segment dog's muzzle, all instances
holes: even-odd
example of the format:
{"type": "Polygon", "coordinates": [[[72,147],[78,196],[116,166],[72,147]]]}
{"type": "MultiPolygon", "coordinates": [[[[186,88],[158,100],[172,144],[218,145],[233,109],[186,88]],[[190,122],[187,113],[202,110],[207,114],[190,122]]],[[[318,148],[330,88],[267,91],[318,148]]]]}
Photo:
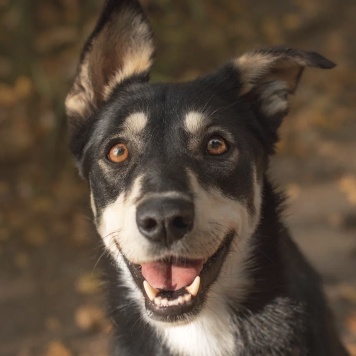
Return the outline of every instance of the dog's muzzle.
{"type": "Polygon", "coordinates": [[[182,321],[192,315],[196,315],[201,309],[204,304],[205,296],[210,286],[216,279],[227,254],[235,231],[226,231],[221,238],[221,243],[210,257],[198,258],[189,258],[189,244],[194,225],[195,211],[193,202],[187,197],[155,197],[145,199],[138,204],[136,211],[136,223],[141,234],[153,245],[159,250],[168,251],[172,249],[172,254],[167,253],[165,258],[144,261],[140,264],[136,264],[130,261],[123,255],[125,261],[137,285],[143,294],[148,315],[153,319],[163,321],[182,321]],[[179,244],[183,244],[185,251],[184,255],[180,256],[173,252],[179,244]]]}

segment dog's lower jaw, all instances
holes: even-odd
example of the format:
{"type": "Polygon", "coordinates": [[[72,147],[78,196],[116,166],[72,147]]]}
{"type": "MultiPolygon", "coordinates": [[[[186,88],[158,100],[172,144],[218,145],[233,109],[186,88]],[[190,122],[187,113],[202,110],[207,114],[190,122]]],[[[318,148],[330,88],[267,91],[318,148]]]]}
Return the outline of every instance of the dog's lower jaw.
{"type": "Polygon", "coordinates": [[[251,285],[248,272],[250,254],[248,240],[243,241],[239,241],[239,249],[234,241],[230,246],[223,264],[216,279],[212,284],[206,294],[201,309],[198,313],[189,316],[181,321],[177,320],[173,323],[162,322],[152,319],[146,312],[145,319],[148,324],[152,326],[160,340],[166,345],[173,355],[206,356],[231,356],[236,354],[236,323],[234,315],[238,307],[239,303],[243,301],[249,292],[251,285]]]}
{"type": "Polygon", "coordinates": [[[237,240],[237,236],[231,236],[230,241],[226,241],[228,247],[222,264],[219,268],[216,278],[203,295],[204,299],[199,307],[192,313],[166,321],[158,320],[146,307],[144,290],[138,287],[122,255],[118,252],[115,261],[121,272],[123,278],[120,282],[125,284],[127,292],[125,298],[136,304],[144,321],[151,327],[154,333],[165,347],[170,350],[170,355],[205,356],[226,356],[235,355],[235,337],[234,330],[236,326],[234,322],[233,311],[230,306],[237,304],[244,299],[250,287],[250,283],[247,272],[249,255],[248,238],[237,240]]]}

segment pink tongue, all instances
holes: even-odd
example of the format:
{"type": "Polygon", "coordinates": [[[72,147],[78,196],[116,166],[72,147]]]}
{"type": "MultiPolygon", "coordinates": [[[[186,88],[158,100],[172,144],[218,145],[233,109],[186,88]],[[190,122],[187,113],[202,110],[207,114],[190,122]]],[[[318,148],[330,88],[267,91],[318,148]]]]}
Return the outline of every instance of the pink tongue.
{"type": "Polygon", "coordinates": [[[142,274],[149,284],[155,288],[167,290],[177,290],[189,285],[193,282],[195,278],[201,271],[203,267],[203,261],[199,260],[182,263],[160,262],[156,262],[146,263],[142,264],[142,274]]]}

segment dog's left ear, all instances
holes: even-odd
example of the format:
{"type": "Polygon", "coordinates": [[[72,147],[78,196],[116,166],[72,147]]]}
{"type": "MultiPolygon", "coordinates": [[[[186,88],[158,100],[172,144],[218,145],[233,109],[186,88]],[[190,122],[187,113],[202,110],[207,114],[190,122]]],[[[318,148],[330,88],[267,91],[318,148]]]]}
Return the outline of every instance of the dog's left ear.
{"type": "Polygon", "coordinates": [[[153,52],[152,33],[148,22],[142,10],[138,0],[106,0],[104,8],[96,26],[83,49],[77,77],[66,99],[65,105],[70,126],[75,127],[81,126],[88,118],[94,114],[109,97],[115,87],[129,78],[138,77],[148,80],[148,72],[151,66],[153,52]]]}
{"type": "Polygon", "coordinates": [[[253,101],[253,104],[266,121],[270,129],[273,133],[279,126],[283,118],[287,114],[289,107],[288,95],[294,93],[302,73],[305,67],[315,67],[325,69],[333,68],[335,64],[317,53],[297,50],[282,46],[248,52],[232,62],[234,69],[238,71],[238,75],[240,83],[240,95],[253,101]]]}

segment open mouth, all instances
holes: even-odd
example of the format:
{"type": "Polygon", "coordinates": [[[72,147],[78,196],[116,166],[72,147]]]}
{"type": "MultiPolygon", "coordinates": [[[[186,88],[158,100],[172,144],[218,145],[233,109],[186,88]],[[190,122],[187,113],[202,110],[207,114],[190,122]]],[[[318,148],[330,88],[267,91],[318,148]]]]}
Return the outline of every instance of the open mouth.
{"type": "Polygon", "coordinates": [[[200,310],[204,303],[206,293],[213,282],[216,280],[229,249],[234,233],[230,232],[225,237],[223,242],[215,253],[207,259],[198,259],[178,258],[172,257],[157,261],[144,263],[139,265],[130,262],[124,257],[126,263],[136,283],[144,295],[146,308],[150,317],[155,320],[172,322],[177,321],[181,321],[192,315],[196,315],[200,310]]]}

